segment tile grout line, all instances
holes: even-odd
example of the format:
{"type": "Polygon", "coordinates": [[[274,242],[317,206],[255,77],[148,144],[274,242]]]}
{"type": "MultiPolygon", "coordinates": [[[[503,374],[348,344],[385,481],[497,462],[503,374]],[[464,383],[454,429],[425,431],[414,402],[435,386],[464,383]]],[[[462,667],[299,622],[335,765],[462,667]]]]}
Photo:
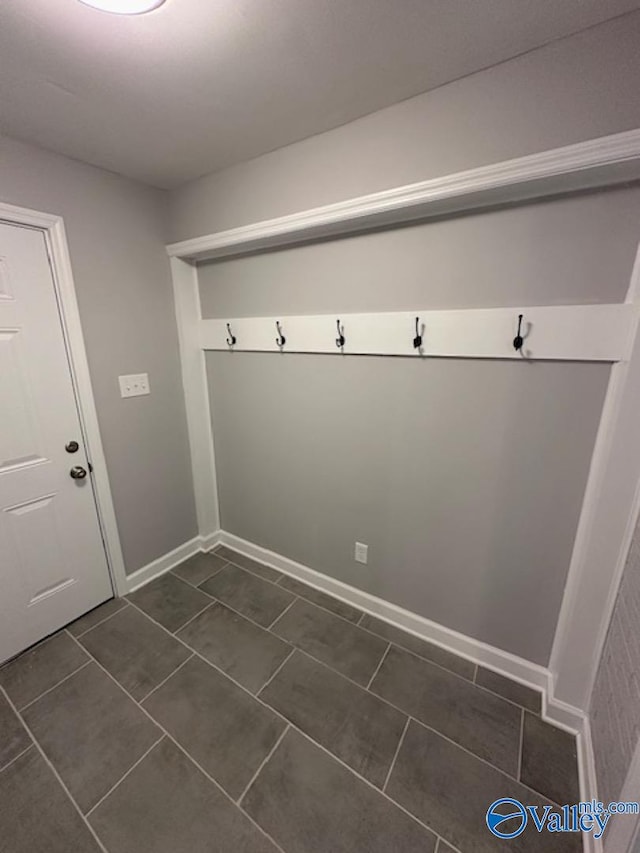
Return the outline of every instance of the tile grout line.
{"type": "Polygon", "coordinates": [[[157,740],[145,751],[123,775],[86,813],[87,820],[91,814],[107,799],[130,774],[135,769],[166,736],[163,732],[157,740]]]}
{"type": "MultiPolygon", "coordinates": [[[[114,600],[119,600],[123,602],[123,606],[119,608],[115,611],[92,625],[77,635],[73,635],[77,638],[84,636],[88,632],[101,625],[126,608],[129,604],[128,600],[124,597],[114,600]]],[[[73,623],[73,622],[68,625],[64,626],[63,630],[67,630],[73,623]]]]}
{"type": "Polygon", "coordinates": [[[27,747],[15,756],[4,765],[0,769],[0,774],[2,773],[17,761],[31,749],[34,747],[34,743],[32,741],[27,747]]]}
{"type": "Polygon", "coordinates": [[[294,646],[284,660],[281,662],[273,673],[256,693],[255,695],[256,699],[268,686],[275,678],[298,649],[294,646]]]}
{"type": "Polygon", "coordinates": [[[158,721],[140,704],[133,697],[97,659],[93,658],[98,667],[100,667],[105,674],[147,717],[186,758],[221,792],[226,799],[242,812],[245,817],[282,853],[286,853],[275,841],[247,812],[240,808],[230,795],[215,778],[208,773],[170,733],[166,730],[162,724],[158,721]]]}
{"type": "MultiPolygon", "coordinates": [[[[274,714],[326,752],[346,767],[359,778],[372,788],[385,796],[395,805],[432,832],[432,830],[420,821],[406,809],[367,780],[351,767],[327,749],[307,735],[304,731],[293,724],[289,719],[266,703],[266,702],[209,660],[178,637],[174,637],[166,628],[146,614],[132,602],[131,605],[157,625],[166,633],[179,642],[208,665],[231,681],[242,690],[257,701],[274,714]]],[[[436,734],[487,766],[513,780],[519,782],[513,776],[450,738],[441,732],[417,719],[385,698],[373,692],[368,691],[374,696],[404,715],[408,716],[420,725],[436,734]]],[[[361,689],[366,689],[361,685],[304,651],[299,649],[316,661],[354,684],[361,689]]],[[[535,794],[541,794],[528,786],[523,786],[535,794]]]]}
{"type": "Polygon", "coordinates": [[[171,678],[195,656],[194,652],[181,663],[168,675],[163,679],[142,698],[139,700],[135,700],[141,705],[154,693],[166,683],[171,678]]]}
{"type": "Polygon", "coordinates": [[[386,789],[393,770],[408,728],[411,719],[408,715],[395,751],[382,787],[382,792],[386,794],[386,789]]]}
{"type": "Polygon", "coordinates": [[[91,659],[88,659],[81,665],[79,667],[52,686],[48,688],[36,697],[24,705],[18,708],[19,713],[21,714],[30,707],[49,693],[56,689],[65,682],[71,678],[91,663],[91,659]]]}
{"type": "MultiPolygon", "coordinates": [[[[257,700],[266,708],[289,724],[294,728],[304,734],[302,730],[297,728],[289,719],[268,704],[256,694],[252,692],[222,669],[202,655],[198,650],[193,648],[180,638],[172,634],[163,626],[143,611],[136,605],[131,602],[131,606],[138,610],[143,615],[184,646],[184,647],[231,681],[242,690],[250,696],[257,700]]],[[[458,743],[443,733],[431,726],[419,720],[386,698],[378,694],[371,690],[367,692],[405,716],[409,716],[422,726],[432,731],[436,734],[488,766],[512,779],[517,782],[514,776],[473,752],[463,745],[458,743]]],[[[320,664],[324,666],[362,690],[367,690],[364,686],[345,675],[323,661],[315,657],[303,649],[293,646],[293,651],[298,650],[320,664]]],[[[535,793],[540,793],[531,789],[535,793]]]]}
{"type": "Polygon", "coordinates": [[[515,778],[515,776],[495,765],[486,759],[478,755],[428,724],[425,723],[413,716],[409,715],[410,719],[420,726],[432,732],[479,761],[511,780],[516,782],[532,794],[542,797],[559,808],[562,808],[561,804],[555,802],[547,795],[537,790],[531,786],[515,778]]]}
{"type": "Polygon", "coordinates": [[[213,597],[209,597],[210,599],[205,606],[191,617],[183,624],[178,627],[174,632],[169,632],[173,635],[180,631],[188,625],[215,603],[217,602],[213,597]]]}
{"type": "MultiPolygon", "coordinates": [[[[366,616],[371,616],[378,619],[374,614],[371,614],[366,611],[362,611],[358,621],[354,622],[339,614],[307,598],[303,595],[292,593],[296,596],[296,600],[300,599],[338,618],[347,623],[359,628],[367,633],[385,641],[399,649],[418,658],[467,682],[473,684],[482,690],[520,709],[525,707],[524,706],[485,686],[477,683],[477,676],[480,666],[477,662],[446,649],[443,650],[459,660],[470,663],[474,667],[474,671],[471,677],[464,676],[457,672],[432,659],[419,654],[413,651],[397,642],[390,640],[386,637],[372,629],[366,628],[361,625],[366,616]]],[[[279,582],[287,578],[292,578],[300,583],[329,597],[334,598],[331,594],[315,588],[298,579],[293,576],[282,573],[279,581],[271,581],[256,574],[232,561],[228,561],[227,565],[232,565],[264,581],[287,591],[285,587],[279,582]]],[[[222,604],[265,630],[271,631],[273,627],[279,620],[296,601],[291,602],[279,616],[267,627],[260,625],[252,619],[219,599],[216,599],[222,604]]],[[[394,628],[421,642],[430,644],[430,641],[406,631],[392,624],[394,628]]],[[[360,609],[353,605],[349,605],[355,610],[360,609]]],[[[436,644],[432,644],[437,648],[442,648],[436,644]]],[[[340,601],[338,598],[334,600],[340,601]]],[[[529,689],[535,690],[533,687],[529,689]]],[[[512,681],[512,679],[507,680],[512,681]]]]}
{"type": "MultiPolygon", "coordinates": [[[[388,639],[377,633],[366,628],[361,627],[358,623],[354,623],[347,619],[327,609],[308,600],[301,596],[291,593],[295,598],[274,620],[268,627],[266,627],[222,600],[216,598],[199,587],[192,587],[197,589],[210,597],[211,601],[205,608],[190,619],[183,625],[177,629],[175,633],[170,631],[163,625],[151,616],[137,604],[127,599],[129,605],[134,607],[141,613],[168,632],[172,636],[184,643],[184,641],[177,637],[177,633],[184,629],[191,621],[204,612],[214,603],[220,604],[237,615],[264,631],[271,633],[277,638],[282,641],[292,645],[289,641],[285,639],[272,630],[277,623],[285,614],[298,600],[302,600],[321,610],[330,614],[355,627],[359,627],[363,631],[368,634],[384,641],[388,643],[388,647],[384,653],[383,658],[388,652],[390,647],[392,646],[425,662],[435,667],[468,683],[474,684],[478,689],[486,692],[519,709],[524,707],[513,701],[482,685],[477,684],[472,680],[428,658],[422,656],[388,639]]],[[[325,664],[339,674],[361,687],[364,686],[360,683],[355,681],[327,664],[325,664]]],[[[253,574],[237,564],[229,562],[223,568],[232,565],[250,574],[253,574]]],[[[321,663],[325,663],[308,652],[304,652],[311,657],[321,663]]],[[[369,689],[373,679],[372,677],[365,689],[369,689]]],[[[393,704],[379,695],[378,697],[389,704],[393,704]]],[[[362,612],[361,620],[369,614],[362,612]]],[[[279,585],[270,581],[265,581],[274,586],[279,585]]],[[[109,619],[118,614],[117,613],[107,618],[109,619]]],[[[477,672],[479,664],[475,664],[477,672]]],[[[187,580],[182,582],[188,584],[187,580]]],[[[259,577],[257,574],[252,576],[259,577]]],[[[89,632],[84,632],[82,635],[89,632]]],[[[285,574],[283,577],[287,577],[285,574]]],[[[88,630],[94,630],[92,628],[88,630]]],[[[379,694],[373,694],[377,696],[379,694]]],[[[258,578],[262,580],[263,578],[258,578]]]]}
{"type": "MultiPolygon", "coordinates": [[[[316,741],[282,714],[270,706],[258,696],[254,694],[214,664],[209,661],[181,640],[176,637],[174,638],[209,666],[229,679],[240,689],[255,700],[285,723],[285,731],[282,736],[281,740],[288,729],[294,730],[341,765],[370,788],[382,796],[431,834],[440,837],[428,825],[423,822],[402,805],[359,773],[352,767],[320,743],[316,741]]],[[[173,736],[143,707],[139,706],[147,716],[196,767],[220,789],[227,798],[239,808],[242,812],[278,849],[281,853],[285,853],[275,841],[239,804],[235,802],[217,780],[204,770],[201,766],[173,736]]],[[[412,719],[417,723],[461,749],[488,766],[509,777],[505,772],[465,748],[436,730],[415,719],[404,711],[381,697],[377,697],[404,715],[408,717],[405,727],[405,733],[409,723],[412,719]]],[[[94,658],[95,662],[116,685],[134,702],[138,704],[123,686],[94,658]]],[[[157,625],[169,636],[174,636],[165,627],[158,623],[146,614],[131,601],[132,606],[157,625]]],[[[351,682],[361,689],[365,689],[356,682],[351,682]]],[[[319,660],[322,665],[333,669],[319,660]]],[[[294,647],[290,656],[297,649],[294,647]]]]}
{"type": "MultiPolygon", "coordinates": [[[[194,589],[200,589],[200,584],[204,584],[216,575],[225,568],[227,564],[215,570],[212,574],[201,580],[200,580],[199,584],[194,583],[186,579],[181,577],[175,573],[175,569],[171,570],[167,573],[172,575],[187,584],[194,589]]],[[[199,590],[206,594],[205,590],[199,590]]],[[[150,583],[154,583],[151,580],[150,583]]]]}
{"type": "Polygon", "coordinates": [[[384,651],[374,671],[366,685],[364,689],[368,691],[376,676],[381,668],[388,653],[391,647],[391,642],[388,642],[387,646],[384,651]]]}
{"type": "MultiPolygon", "coordinates": [[[[474,672],[471,677],[467,677],[429,658],[423,656],[411,650],[397,642],[391,640],[372,629],[366,628],[361,625],[366,616],[370,616],[373,618],[379,619],[381,618],[364,610],[363,610],[357,622],[354,622],[327,608],[314,602],[302,595],[297,594],[297,597],[339,618],[343,621],[360,628],[367,633],[384,640],[402,650],[429,663],[470,683],[474,684],[480,689],[484,690],[513,705],[519,708],[523,708],[524,706],[482,685],[477,684],[476,680],[480,664],[476,661],[445,649],[437,644],[430,641],[424,638],[406,631],[403,629],[389,623],[382,619],[383,624],[387,624],[410,637],[426,644],[430,644],[439,649],[441,649],[461,661],[470,663],[474,668],[474,672]]],[[[331,598],[335,598],[334,596],[310,585],[293,576],[282,572],[279,580],[274,582],[255,574],[250,570],[245,568],[230,560],[226,565],[230,564],[261,579],[275,586],[277,586],[286,590],[286,587],[282,587],[280,582],[288,577],[296,580],[304,586],[308,586],[309,588],[317,591],[331,598]]],[[[277,622],[280,617],[277,617],[267,629],[262,626],[264,630],[271,630],[272,626],[277,622]]],[[[359,610],[359,608],[349,604],[355,610],[359,610]]],[[[280,616],[283,616],[287,609],[290,609],[287,607],[280,616]]],[[[341,603],[339,599],[334,599],[341,603]]],[[[215,553],[215,551],[211,551],[210,553],[215,553]]],[[[259,563],[261,562],[256,560],[255,562],[259,563]]],[[[239,615],[245,616],[240,613],[239,615]]],[[[229,609],[235,609],[230,607],[229,609]]]]}
{"type": "Polygon", "coordinates": [[[6,692],[4,690],[4,694],[10,706],[31,738],[33,744],[43,760],[67,796],[72,805],[76,810],[103,853],[109,853],[87,819],[76,801],[54,766],[35,737],[27,724],[6,692]]]}
{"type": "MultiPolygon", "coordinates": [[[[359,628],[366,633],[381,639],[405,652],[414,656],[469,683],[473,684],[479,688],[519,708],[523,707],[518,703],[482,685],[476,683],[476,679],[479,667],[477,662],[465,657],[458,655],[454,652],[450,652],[446,649],[442,650],[447,652],[459,660],[472,664],[474,668],[474,673],[471,677],[467,677],[429,658],[425,657],[378,633],[374,630],[364,627],[360,624],[367,615],[372,616],[379,619],[366,611],[362,611],[358,621],[354,622],[339,614],[308,599],[303,595],[290,593],[296,595],[296,600],[300,599],[334,616],[351,625],[359,628]]],[[[256,574],[232,561],[228,561],[227,565],[232,565],[272,585],[286,590],[286,587],[282,587],[280,581],[289,577],[291,577],[311,589],[317,589],[294,577],[283,573],[278,581],[271,581],[256,574]]],[[[279,620],[295,602],[295,600],[267,627],[260,625],[252,619],[224,602],[220,599],[215,599],[222,604],[260,627],[264,630],[270,631],[279,620]]],[[[419,641],[429,644],[430,641],[408,632],[404,632],[401,627],[396,629],[419,641]]],[[[331,594],[318,589],[317,591],[332,598],[331,594]]],[[[351,604],[354,610],[360,609],[351,604]]],[[[441,648],[437,644],[433,644],[437,648],[441,648]]],[[[398,627],[393,625],[390,627],[398,627]]],[[[337,598],[336,601],[341,601],[337,598]]]]}
{"type": "Polygon", "coordinates": [[[276,623],[288,612],[299,599],[299,596],[293,593],[290,594],[295,595],[293,599],[275,619],[264,629],[271,632],[271,630],[276,623]]]}
{"type": "MultiPolygon", "coordinates": [[[[273,569],[279,576],[277,580],[273,581],[257,573],[252,570],[240,565],[232,560],[228,560],[224,568],[228,565],[233,565],[233,566],[251,574],[255,577],[257,577],[270,583],[275,586],[279,586],[281,580],[288,576],[279,570],[273,569]]],[[[257,560],[253,560],[258,564],[270,569],[274,568],[257,560]]],[[[211,553],[215,555],[215,552],[208,552],[211,553]]],[[[248,557],[246,559],[254,559],[248,557]]],[[[219,558],[223,560],[227,558],[219,558]]]]}
{"type": "MultiPolygon", "coordinates": [[[[287,724],[279,736],[273,746],[265,757],[260,763],[258,767],[239,797],[237,798],[236,803],[240,809],[242,808],[241,803],[247,793],[263,769],[269,761],[290,729],[290,724],[287,724]]],[[[246,812],[243,808],[242,812],[246,812]]]]}
{"type": "Polygon", "coordinates": [[[523,707],[521,717],[520,731],[519,744],[518,754],[517,773],[517,781],[520,782],[521,780],[522,763],[522,759],[524,736],[524,729],[525,711],[523,707]]]}
{"type": "MultiPolygon", "coordinates": [[[[238,610],[221,599],[215,597],[203,590],[199,590],[211,598],[209,605],[214,604],[218,604],[226,608],[247,621],[264,631],[269,631],[270,629],[255,621],[254,619],[238,610]]],[[[135,607],[146,616],[157,624],[164,628],[166,630],[168,630],[142,609],[137,605],[132,602],[129,603],[135,607]]],[[[280,614],[271,625],[275,624],[282,614],[280,614]]],[[[177,631],[181,631],[188,623],[180,627],[177,631]]],[[[287,609],[295,602],[291,602],[291,604],[287,605],[287,609]]],[[[275,632],[273,635],[281,639],[275,632]]],[[[170,632],[171,636],[177,636],[170,632]]],[[[200,589],[199,587],[195,587],[196,589],[200,589]]]]}
{"type": "MultiPolygon", "coordinates": [[[[253,694],[246,688],[227,674],[180,640],[178,641],[215,670],[233,682],[242,690],[279,718],[291,729],[295,731],[346,769],[374,791],[385,798],[431,834],[436,835],[434,831],[399,803],[394,800],[345,762],[294,724],[287,718],[268,705],[261,699],[253,694]]],[[[164,731],[168,739],[208,778],[219,788],[230,801],[236,805],[249,820],[283,853],[286,853],[251,816],[235,802],[220,784],[208,773],[198,763],[161,724],[157,722],[146,709],[138,706],[160,730],[164,731]]],[[[105,668],[101,663],[94,658],[95,662],[116,685],[134,702],[138,704],[128,692],[105,668]]],[[[155,623],[171,636],[170,632],[159,623],[155,623]]],[[[397,708],[395,709],[406,715],[406,713],[397,708]]],[[[131,603],[134,608],[139,609],[135,604],[131,603]]]]}
{"type": "MultiPolygon", "coordinates": [[[[307,603],[312,605],[323,611],[328,613],[355,627],[360,627],[358,623],[363,616],[368,615],[363,610],[362,615],[356,623],[339,614],[305,597],[306,596],[294,593],[282,586],[279,581],[275,582],[269,580],[251,572],[252,571],[234,563],[229,563],[233,566],[276,587],[281,590],[288,592],[292,595],[296,595],[296,599],[301,599],[307,603]]],[[[298,581],[304,586],[309,586],[309,588],[328,596],[330,598],[335,598],[328,593],[325,593],[321,590],[317,589],[302,581],[298,581]]],[[[388,641],[387,638],[382,637],[374,632],[362,627],[361,630],[385,640],[388,641]]],[[[281,579],[288,578],[299,580],[289,575],[283,574],[281,579]]],[[[352,605],[350,605],[355,611],[360,609],[352,605]]],[[[277,617],[273,624],[278,621],[279,617],[277,617]]],[[[264,630],[270,630],[270,627],[264,630]]],[[[225,602],[219,599],[224,604],[225,602]]],[[[339,598],[334,600],[339,601],[339,598]]]]}

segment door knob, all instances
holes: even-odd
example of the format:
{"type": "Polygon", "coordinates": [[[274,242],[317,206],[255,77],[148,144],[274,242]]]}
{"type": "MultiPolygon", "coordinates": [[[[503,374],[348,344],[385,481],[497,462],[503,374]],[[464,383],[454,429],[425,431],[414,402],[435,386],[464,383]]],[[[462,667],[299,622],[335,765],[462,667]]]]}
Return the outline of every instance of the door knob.
{"type": "Polygon", "coordinates": [[[65,445],[65,450],[69,453],[75,453],[79,450],[79,445],[77,441],[74,440],[69,442],[65,445]]]}
{"type": "Polygon", "coordinates": [[[70,471],[70,477],[74,479],[84,479],[87,475],[86,469],[81,466],[73,466],[70,471]]]}

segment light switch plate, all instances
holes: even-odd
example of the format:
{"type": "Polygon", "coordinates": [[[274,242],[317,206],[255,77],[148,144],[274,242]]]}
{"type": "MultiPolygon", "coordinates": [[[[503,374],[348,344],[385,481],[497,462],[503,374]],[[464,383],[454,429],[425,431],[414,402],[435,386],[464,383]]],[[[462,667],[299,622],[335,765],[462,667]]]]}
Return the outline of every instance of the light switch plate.
{"type": "Polygon", "coordinates": [[[123,398],[150,394],[149,378],[147,373],[138,374],[124,375],[118,377],[121,396],[123,398]]]}

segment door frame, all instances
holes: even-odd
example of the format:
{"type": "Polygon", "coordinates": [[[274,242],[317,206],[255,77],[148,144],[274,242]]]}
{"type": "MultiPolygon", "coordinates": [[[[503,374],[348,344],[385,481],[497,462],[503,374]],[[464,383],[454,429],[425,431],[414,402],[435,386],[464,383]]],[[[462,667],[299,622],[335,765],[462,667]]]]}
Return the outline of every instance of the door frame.
{"type": "Polygon", "coordinates": [[[10,224],[38,229],[42,232],[45,240],[60,317],[62,330],[83,438],[92,468],[92,486],[106,559],[114,594],[120,596],[128,592],[126,573],[96,409],[77,300],[64,222],[61,216],[0,202],[0,220],[10,224]]]}

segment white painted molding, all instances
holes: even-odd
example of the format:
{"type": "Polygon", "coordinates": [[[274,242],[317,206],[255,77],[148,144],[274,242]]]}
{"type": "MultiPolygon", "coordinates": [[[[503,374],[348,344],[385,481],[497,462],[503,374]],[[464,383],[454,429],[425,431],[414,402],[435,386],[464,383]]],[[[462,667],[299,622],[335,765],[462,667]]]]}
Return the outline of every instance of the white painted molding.
{"type": "Polygon", "coordinates": [[[200,536],[197,536],[186,542],[127,576],[127,593],[133,592],[160,576],[164,574],[182,562],[203,550],[200,536]]]}
{"type": "Polygon", "coordinates": [[[170,256],[199,261],[275,248],[311,240],[316,240],[459,212],[626,182],[640,177],[640,130],[635,129],[495,164],[351,199],[341,202],[172,244],[166,248],[170,256]]]}
{"type": "Polygon", "coordinates": [[[192,470],[199,535],[206,535],[219,529],[219,510],[214,449],[209,398],[204,354],[199,346],[201,314],[197,270],[195,266],[178,258],[171,258],[171,267],[182,374],[191,457],[192,470]]]}
{"type": "MultiPolygon", "coordinates": [[[[579,732],[577,740],[577,751],[581,802],[587,802],[599,799],[593,747],[589,718],[585,715],[583,729],[579,732]]],[[[603,846],[602,839],[595,839],[592,833],[583,833],[583,853],[601,853],[603,846]]],[[[609,828],[608,826],[604,837],[609,838],[609,828]]],[[[618,850],[612,846],[612,850],[618,850]]]]}
{"type": "Polygon", "coordinates": [[[222,530],[220,534],[220,543],[242,554],[274,568],[340,600],[392,624],[418,637],[471,661],[482,665],[534,689],[544,691],[548,688],[549,674],[547,669],[510,653],[453,630],[433,621],[276,553],[222,530]]]}
{"type": "Polygon", "coordinates": [[[555,696],[571,705],[587,710],[640,504],[640,341],[638,331],[640,283],[640,248],[638,248],[626,302],[633,306],[634,316],[631,338],[633,345],[629,360],[613,365],[593,454],[550,661],[555,696]]]}
{"type": "Polygon", "coordinates": [[[67,349],[83,435],[89,458],[93,467],[92,479],[99,520],[114,590],[119,595],[123,595],[128,589],[127,579],[109,480],[91,382],[63,218],[57,215],[44,213],[7,204],[0,203],[0,219],[12,223],[40,229],[44,232],[60,311],[64,338],[67,349]]]}
{"type": "Polygon", "coordinates": [[[233,318],[228,320],[206,319],[200,322],[200,344],[204,350],[233,350],[271,352],[300,352],[355,355],[389,355],[507,359],[538,359],[602,361],[614,362],[627,359],[635,323],[634,306],[627,304],[602,304],[541,307],[477,309],[435,310],[327,315],[233,318]],[[523,314],[522,332],[524,339],[523,356],[513,348],[513,340],[517,330],[519,313],[523,314]],[[338,320],[346,343],[341,349],[336,345],[338,320]],[[277,321],[287,342],[281,348],[277,345],[277,321]],[[422,346],[415,349],[416,319],[422,339],[422,346]],[[230,346],[227,324],[237,343],[230,346]]]}

